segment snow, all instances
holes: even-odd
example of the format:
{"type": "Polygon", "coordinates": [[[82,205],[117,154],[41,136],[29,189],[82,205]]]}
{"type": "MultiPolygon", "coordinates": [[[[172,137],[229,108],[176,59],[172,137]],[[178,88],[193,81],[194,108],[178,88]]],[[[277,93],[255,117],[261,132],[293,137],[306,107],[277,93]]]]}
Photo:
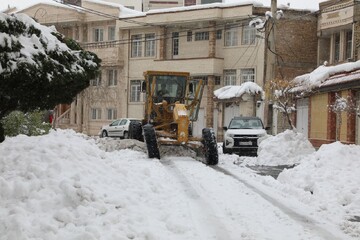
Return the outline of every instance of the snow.
{"type": "Polygon", "coordinates": [[[313,89],[314,88],[321,86],[322,83],[325,83],[326,80],[332,76],[337,74],[350,72],[355,70],[360,69],[360,60],[358,61],[345,63],[333,66],[329,66],[323,65],[320,66],[310,73],[299,76],[294,79],[293,82],[297,87],[294,88],[294,90],[305,90],[309,91],[313,89]]]}
{"type": "Polygon", "coordinates": [[[338,239],[360,239],[360,223],[348,220],[360,215],[360,192],[359,188],[360,162],[360,146],[344,145],[338,142],[323,146],[315,153],[301,134],[289,132],[262,140],[258,163],[271,165],[297,163],[296,167],[282,172],[276,181],[273,177],[257,175],[243,164],[232,164],[240,158],[235,155],[220,154],[219,166],[236,175],[238,180],[217,172],[190,157],[169,156],[184,150],[168,150],[161,161],[147,158],[143,143],[108,138],[100,139],[91,137],[68,130],[56,129],[46,135],[34,137],[23,136],[7,137],[0,147],[0,239],[151,239],[155,240],[170,239],[178,240],[194,239],[249,239],[328,239],[328,233],[338,239]],[[306,216],[306,221],[297,221],[295,216],[306,216]],[[309,227],[303,222],[310,222],[309,227]]]}
{"type": "Polygon", "coordinates": [[[260,86],[253,82],[246,82],[238,86],[232,86],[234,85],[229,86],[225,86],[221,88],[214,91],[214,94],[216,98],[221,99],[229,99],[239,97],[246,93],[251,94],[262,94],[262,100],[264,96],[264,92],[263,90],[260,86]]]}
{"type": "MultiPolygon", "coordinates": [[[[41,32],[39,36],[34,34],[30,35],[25,33],[20,36],[14,35],[10,35],[6,33],[0,33],[0,46],[4,47],[8,46],[9,48],[15,43],[20,43],[22,47],[20,51],[14,50],[11,52],[5,52],[2,54],[6,54],[8,60],[6,68],[0,68],[0,74],[4,72],[10,72],[14,71],[17,67],[19,63],[23,62],[33,64],[37,63],[34,60],[35,56],[42,55],[48,55],[46,54],[52,51],[56,51],[59,54],[72,51],[67,47],[67,45],[59,41],[52,33],[54,32],[54,28],[50,28],[45,26],[38,23],[27,15],[22,13],[10,15],[0,13],[0,21],[6,24],[6,20],[8,19],[12,21],[18,20],[25,24],[26,28],[25,32],[31,27],[33,27],[41,32]]],[[[84,70],[78,63],[74,63],[70,68],[80,71],[84,70]]],[[[86,62],[90,65],[95,64],[91,60],[86,62]]],[[[48,73],[49,79],[50,81],[52,77],[51,73],[48,73]]],[[[74,52],[75,57],[79,52],[74,52]]],[[[57,62],[55,64],[63,64],[57,62]]]]}
{"type": "Polygon", "coordinates": [[[40,3],[44,3],[55,6],[61,7],[65,7],[67,6],[60,3],[59,2],[58,4],[59,0],[1,0],[0,5],[0,12],[3,12],[9,9],[15,8],[15,12],[21,11],[22,10],[33,6],[40,3]]]}
{"type": "Polygon", "coordinates": [[[252,165],[264,165],[268,166],[287,165],[292,165],[301,163],[301,161],[308,157],[315,152],[314,148],[304,135],[301,133],[289,130],[284,131],[275,136],[268,135],[260,139],[258,154],[258,158],[250,158],[245,164],[252,165]]]}

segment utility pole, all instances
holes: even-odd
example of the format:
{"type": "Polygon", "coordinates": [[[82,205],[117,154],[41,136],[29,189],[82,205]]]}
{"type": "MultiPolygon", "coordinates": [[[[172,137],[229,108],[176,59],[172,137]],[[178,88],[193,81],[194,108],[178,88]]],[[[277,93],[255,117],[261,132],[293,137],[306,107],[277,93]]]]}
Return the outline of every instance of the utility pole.
{"type": "MultiPolygon", "coordinates": [[[[270,24],[268,25],[269,29],[269,32],[266,44],[267,46],[266,53],[267,57],[266,64],[266,73],[264,86],[275,78],[275,69],[276,57],[274,53],[276,52],[275,47],[275,34],[276,20],[277,4],[277,0],[271,0],[271,11],[272,17],[268,20],[270,20],[270,24]]],[[[275,134],[277,133],[277,123],[274,122],[277,118],[272,117],[277,113],[270,114],[268,114],[274,110],[272,109],[268,109],[273,107],[268,105],[270,104],[266,104],[265,107],[265,112],[264,117],[265,123],[266,125],[271,124],[272,133],[275,134]],[[273,118],[271,119],[268,118],[273,118]]],[[[269,93],[268,95],[269,97],[273,94],[269,93]]]]}

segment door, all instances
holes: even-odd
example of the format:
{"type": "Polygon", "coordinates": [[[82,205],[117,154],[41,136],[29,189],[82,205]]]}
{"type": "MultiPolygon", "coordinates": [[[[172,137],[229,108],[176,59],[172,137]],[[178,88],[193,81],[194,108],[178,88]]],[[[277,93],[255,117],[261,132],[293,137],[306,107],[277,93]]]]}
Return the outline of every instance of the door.
{"type": "Polygon", "coordinates": [[[130,121],[126,119],[122,119],[118,127],[116,134],[116,136],[122,137],[124,136],[124,132],[126,128],[127,122],[130,121]]]}
{"type": "Polygon", "coordinates": [[[118,125],[120,124],[121,120],[117,120],[113,122],[109,125],[108,131],[108,135],[109,137],[112,136],[116,136],[116,133],[118,129],[118,125]]]}
{"type": "Polygon", "coordinates": [[[297,100],[297,108],[296,123],[296,127],[299,133],[300,131],[307,139],[308,137],[308,120],[309,106],[309,99],[307,98],[303,98],[305,99],[301,99],[297,100]]]}
{"type": "Polygon", "coordinates": [[[228,127],[229,124],[232,118],[236,116],[240,116],[240,108],[239,106],[235,104],[231,104],[230,106],[226,107],[225,106],[224,117],[224,126],[228,127]]]}
{"type": "Polygon", "coordinates": [[[204,109],[199,109],[198,117],[197,121],[193,122],[193,136],[197,137],[201,137],[202,135],[202,130],[205,126],[205,113],[204,109]]]}

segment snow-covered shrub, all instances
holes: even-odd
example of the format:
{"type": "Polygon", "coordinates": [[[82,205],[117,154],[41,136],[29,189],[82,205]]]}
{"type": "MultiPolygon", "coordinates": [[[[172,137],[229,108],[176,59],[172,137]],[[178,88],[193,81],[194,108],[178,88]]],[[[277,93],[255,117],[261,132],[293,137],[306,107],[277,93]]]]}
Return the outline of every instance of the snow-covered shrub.
{"type": "Polygon", "coordinates": [[[20,111],[14,111],[10,113],[10,114],[3,118],[2,122],[4,126],[5,136],[16,136],[20,134],[31,136],[35,136],[40,135],[47,134],[51,128],[51,124],[43,122],[43,112],[38,110],[28,113],[24,113],[20,111]]]}

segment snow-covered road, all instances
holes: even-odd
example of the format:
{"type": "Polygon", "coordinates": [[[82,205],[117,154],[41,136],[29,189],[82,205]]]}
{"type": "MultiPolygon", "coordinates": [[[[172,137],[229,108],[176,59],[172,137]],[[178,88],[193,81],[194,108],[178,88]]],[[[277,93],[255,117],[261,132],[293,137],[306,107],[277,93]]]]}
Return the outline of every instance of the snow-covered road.
{"type": "Polygon", "coordinates": [[[337,231],[333,232],[329,231],[323,226],[310,217],[305,216],[297,213],[285,205],[248,183],[243,179],[219,166],[209,167],[191,158],[181,157],[167,157],[161,161],[181,184],[183,188],[181,189],[189,198],[189,204],[190,208],[196,210],[192,212],[193,222],[199,231],[201,239],[217,239],[221,240],[252,239],[307,239],[311,240],[320,239],[332,240],[333,239],[344,239],[345,236],[337,231]]]}
{"type": "MultiPolygon", "coordinates": [[[[330,146],[329,155],[320,149],[312,159],[290,171],[281,172],[282,182],[271,177],[258,175],[243,164],[232,164],[240,159],[235,155],[220,154],[219,166],[209,167],[197,161],[183,149],[167,149],[161,160],[149,159],[144,151],[144,143],[111,139],[95,139],[73,131],[60,129],[43,136],[29,137],[23,135],[6,139],[0,146],[0,240],[28,240],[32,239],[55,240],[192,240],[348,240],[359,239],[359,222],[346,220],[358,216],[358,158],[360,151],[356,147],[342,146],[330,146]],[[342,164],[348,158],[348,166],[341,171],[337,162],[340,155],[342,164]],[[344,153],[349,153],[344,161],[344,153]],[[339,148],[341,155],[335,152],[339,148]]],[[[252,159],[241,159],[248,163],[252,159]]],[[[297,148],[300,144],[292,144],[297,148]]]]}

